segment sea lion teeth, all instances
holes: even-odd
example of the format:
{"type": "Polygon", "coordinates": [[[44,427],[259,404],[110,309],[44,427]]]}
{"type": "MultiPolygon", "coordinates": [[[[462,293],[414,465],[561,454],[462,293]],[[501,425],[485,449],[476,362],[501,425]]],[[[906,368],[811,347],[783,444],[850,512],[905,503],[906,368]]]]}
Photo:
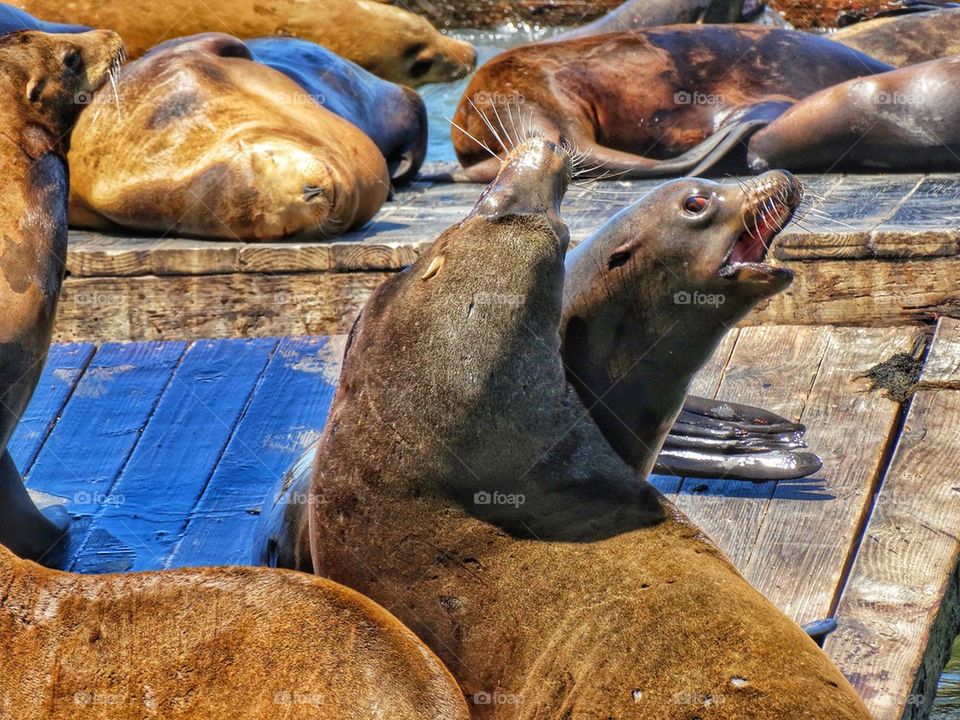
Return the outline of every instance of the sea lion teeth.
{"type": "Polygon", "coordinates": [[[422,280],[427,280],[435,276],[441,269],[444,263],[444,256],[438,254],[431,262],[425,273],[421,277],[422,280]]]}

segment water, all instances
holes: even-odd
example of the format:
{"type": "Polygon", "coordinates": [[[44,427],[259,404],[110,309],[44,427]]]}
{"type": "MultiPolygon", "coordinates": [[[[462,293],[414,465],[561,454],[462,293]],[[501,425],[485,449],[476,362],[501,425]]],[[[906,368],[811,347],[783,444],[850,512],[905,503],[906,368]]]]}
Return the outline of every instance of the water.
{"type": "MultiPolygon", "coordinates": [[[[455,83],[429,85],[420,89],[428,108],[429,122],[429,143],[427,157],[427,162],[457,162],[452,146],[449,119],[453,117],[458,103],[472,76],[455,83]]],[[[506,26],[492,31],[467,30],[449,33],[476,45],[478,52],[478,66],[507,49],[555,35],[562,29],[522,26],[506,26]]],[[[930,720],[960,720],[960,640],[954,645],[952,657],[942,676],[930,720]]],[[[778,24],[776,18],[768,17],[763,21],[778,24]]]]}

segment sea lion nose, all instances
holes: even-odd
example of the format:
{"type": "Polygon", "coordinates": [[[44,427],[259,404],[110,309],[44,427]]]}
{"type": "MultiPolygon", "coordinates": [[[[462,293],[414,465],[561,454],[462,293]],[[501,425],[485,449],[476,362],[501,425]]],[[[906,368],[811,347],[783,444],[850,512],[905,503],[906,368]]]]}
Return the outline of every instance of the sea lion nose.
{"type": "Polygon", "coordinates": [[[518,145],[506,158],[496,179],[487,187],[472,214],[477,214],[489,219],[511,216],[536,215],[546,215],[561,236],[560,228],[566,229],[560,218],[560,204],[566,192],[571,176],[571,162],[567,152],[553,142],[539,138],[531,138],[518,145]]]}

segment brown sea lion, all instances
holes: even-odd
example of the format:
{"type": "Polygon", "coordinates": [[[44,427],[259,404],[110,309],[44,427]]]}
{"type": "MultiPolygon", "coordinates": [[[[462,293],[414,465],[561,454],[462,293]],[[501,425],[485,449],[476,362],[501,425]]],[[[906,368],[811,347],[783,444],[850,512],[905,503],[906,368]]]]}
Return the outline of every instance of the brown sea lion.
{"type": "Polygon", "coordinates": [[[554,36],[551,40],[565,40],[611,33],[668,25],[703,22],[712,23],[734,23],[743,21],[761,11],[763,6],[754,4],[744,13],[744,0],[688,0],[681,2],[670,0],[628,0],[620,6],[597,19],[554,36]]]}
{"type": "Polygon", "coordinates": [[[716,25],[682,25],[522,47],[503,53],[484,65],[472,79],[456,111],[452,133],[455,150],[464,169],[455,179],[487,182],[497,174],[501,160],[489,154],[502,155],[518,137],[533,134],[573,146],[583,157],[583,164],[595,174],[615,173],[619,177],[663,176],[681,174],[695,166],[707,147],[692,155],[683,154],[709,137],[711,145],[723,147],[725,133],[717,131],[740,120],[765,117],[797,99],[848,79],[889,70],[890,66],[821,37],[794,31],[767,27],[716,25]]]}
{"type": "Polygon", "coordinates": [[[34,17],[15,7],[0,2],[0,35],[23,30],[37,30],[48,33],[80,33],[89,31],[93,28],[70,24],[49,23],[34,17]]]}
{"type": "Polygon", "coordinates": [[[830,39],[862,52],[897,67],[903,67],[939,58],[960,55],[960,9],[948,9],[881,18],[849,26],[829,35],[830,39]]]}
{"type": "Polygon", "coordinates": [[[215,33],[170,41],[123,67],[118,84],[119,99],[108,93],[97,94],[76,125],[69,159],[71,170],[70,223],[75,226],[103,230],[123,228],[156,233],[173,233],[226,240],[269,241],[295,236],[327,236],[364,225],[388,197],[390,182],[385,160],[372,140],[354,125],[317,104],[299,85],[275,70],[253,61],[245,44],[231,36],[215,33]]]}
{"type": "Polygon", "coordinates": [[[417,175],[426,155],[428,124],[425,102],[415,90],[380,79],[353,63],[314,43],[294,38],[273,37],[248,40],[246,44],[254,60],[282,72],[300,85],[322,106],[353,123],[373,140],[387,161],[392,180],[397,184],[411,182],[417,175]]]}
{"type": "Polygon", "coordinates": [[[99,0],[75,0],[67,4],[50,0],[16,0],[13,4],[42,19],[113,29],[124,39],[131,57],[138,57],[154,46],[169,39],[214,31],[245,38],[278,35],[295,36],[318,43],[385,79],[411,86],[454,80],[467,74],[476,64],[476,52],[470,44],[441,34],[423,18],[400,8],[362,0],[277,0],[266,4],[251,0],[234,0],[227,4],[196,2],[189,0],[125,0],[121,2],[103,2],[99,0]]]}
{"type": "MultiPolygon", "coordinates": [[[[317,574],[339,579],[391,608],[446,661],[472,700],[475,718],[693,718],[869,718],[857,694],[812,640],[745,582],[716,548],[609,447],[566,378],[560,353],[564,255],[568,235],[558,209],[572,170],[569,156],[549,141],[531,140],[521,146],[466,219],[445,232],[409,271],[390,278],[375,291],[351,333],[340,382],[318,452],[310,498],[312,552],[317,574]]],[[[741,232],[743,194],[706,215],[701,226],[678,225],[677,243],[692,253],[687,271],[700,280],[722,273],[741,232]]],[[[672,200],[681,211],[691,188],[682,180],[672,200]]],[[[623,266],[609,269],[614,283],[623,266]]],[[[751,281],[737,272],[731,283],[751,281]]]]}
{"type": "Polygon", "coordinates": [[[300,573],[248,568],[187,569],[163,572],[89,576],[51,571],[0,550],[0,672],[9,680],[0,690],[0,717],[22,720],[78,720],[97,718],[132,720],[143,718],[223,720],[290,718],[334,719],[467,720],[469,716],[461,691],[436,656],[394,617],[365,597],[331,582],[300,573]]]}
{"type": "Polygon", "coordinates": [[[709,151],[696,170],[697,174],[712,171],[720,163],[727,172],[762,172],[772,167],[821,172],[870,170],[901,171],[957,171],[960,167],[960,97],[957,90],[960,79],[960,56],[935,60],[839,84],[801,100],[772,121],[750,121],[742,123],[733,132],[744,144],[729,156],[723,151],[709,151]]]}
{"type": "Polygon", "coordinates": [[[0,107],[0,165],[4,180],[0,210],[0,422],[0,542],[22,556],[41,559],[63,534],[69,517],[56,505],[42,514],[32,502],[6,447],[37,385],[49,346],[66,262],[68,173],[65,157],[72,125],[83,106],[75,99],[98,88],[117,70],[122,59],[122,45],[118,36],[105,30],[72,35],[50,34],[30,30],[0,36],[0,79],[4,100],[0,107]]]}

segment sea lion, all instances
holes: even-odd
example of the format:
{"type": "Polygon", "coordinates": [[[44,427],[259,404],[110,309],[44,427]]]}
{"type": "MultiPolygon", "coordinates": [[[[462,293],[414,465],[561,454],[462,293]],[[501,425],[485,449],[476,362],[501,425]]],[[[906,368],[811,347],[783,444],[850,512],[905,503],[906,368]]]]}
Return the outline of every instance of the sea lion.
{"type": "Polygon", "coordinates": [[[408,183],[414,179],[423,163],[427,148],[427,115],[425,103],[416,91],[381,79],[353,63],[314,43],[293,38],[260,38],[245,42],[253,59],[283,73],[296,82],[325,108],[355,124],[372,139],[386,159],[394,184],[408,183]]]}
{"type": "Polygon", "coordinates": [[[247,568],[214,568],[97,576],[58,572],[18,559],[0,546],[0,672],[17,682],[6,682],[0,690],[0,715],[21,720],[100,718],[131,720],[145,717],[222,719],[314,718],[467,720],[469,716],[462,693],[436,656],[392,615],[366,598],[332,582],[300,573],[247,568]]]}
{"type": "Polygon", "coordinates": [[[652,27],[702,22],[711,23],[735,23],[745,21],[763,10],[763,3],[757,4],[744,12],[744,0],[690,0],[683,2],[656,0],[628,0],[620,6],[597,19],[554,36],[551,40],[565,40],[652,27]]]}
{"type": "MultiPolygon", "coordinates": [[[[610,717],[663,719],[709,717],[868,719],[867,710],[847,681],[809,637],[746,583],[720,552],[609,447],[566,377],[560,353],[564,254],[569,236],[558,209],[573,167],[568,154],[550,142],[535,138],[520,145],[466,219],[444,232],[410,269],[383,282],[365,306],[349,338],[341,378],[318,450],[310,499],[312,553],[317,574],[339,580],[390,607],[444,660],[474,704],[474,718],[610,717]]],[[[744,194],[678,234],[677,245],[692,254],[686,271],[701,279],[721,273],[740,234],[744,194]]],[[[686,180],[673,185],[679,207],[700,182],[686,180]]],[[[735,273],[730,283],[751,282],[743,273],[735,273]]],[[[623,266],[609,269],[614,284],[623,266]]]]}
{"type": "Polygon", "coordinates": [[[41,513],[31,500],[6,446],[36,387],[51,340],[54,319],[66,263],[68,174],[65,156],[74,120],[82,107],[75,99],[100,87],[122,62],[122,43],[112,31],[94,31],[72,35],[26,30],[0,36],[0,80],[5,98],[0,107],[0,166],[4,178],[3,201],[0,205],[0,369],[0,542],[24,557],[42,558],[63,534],[70,517],[58,506],[41,513]]]}
{"type": "Polygon", "coordinates": [[[849,26],[829,35],[830,39],[862,52],[897,67],[903,67],[939,58],[960,55],[960,10],[940,10],[881,18],[849,26]]]}
{"type": "Polygon", "coordinates": [[[50,0],[17,0],[13,4],[39,17],[60,22],[74,22],[115,30],[124,39],[131,57],[138,57],[154,46],[169,39],[213,31],[222,32],[242,38],[282,35],[297,37],[320,44],[387,80],[415,87],[426,83],[450,81],[465,76],[476,64],[476,52],[469,43],[444,36],[424,19],[403,9],[364,0],[279,0],[262,4],[254,0],[235,0],[227,5],[212,3],[195,3],[190,0],[125,0],[121,2],[102,2],[98,0],[76,0],[67,4],[50,0]]]}
{"type": "Polygon", "coordinates": [[[92,29],[86,26],[45,22],[34,17],[20,9],[0,2],[0,35],[22,30],[36,30],[53,34],[76,33],[86,32],[92,29]]]}
{"type": "Polygon", "coordinates": [[[712,171],[719,162],[726,171],[764,172],[773,166],[798,171],[838,171],[883,170],[935,172],[960,170],[960,97],[956,90],[960,77],[960,60],[959,56],[935,60],[839,84],[801,100],[772,121],[751,121],[742,123],[733,132],[744,144],[730,155],[711,150],[696,169],[697,174],[712,171]]]}
{"type": "Polygon", "coordinates": [[[826,39],[801,32],[767,27],[710,25],[683,25],[522,47],[503,53],[484,65],[471,80],[454,116],[452,136],[457,155],[464,168],[453,179],[488,182],[497,174],[501,156],[518,137],[533,134],[573,146],[582,156],[584,165],[595,174],[615,173],[619,177],[667,176],[688,172],[713,145],[724,147],[724,126],[748,119],[765,117],[795,100],[848,79],[889,70],[890,66],[826,39]],[[708,138],[712,145],[688,156],[683,154],[708,138]]]}
{"type": "Polygon", "coordinates": [[[69,159],[71,170],[70,222],[73,226],[103,230],[128,229],[242,241],[270,241],[297,236],[324,237],[361,226],[374,215],[388,196],[390,184],[385,160],[371,139],[354,125],[317,104],[299,85],[275,70],[253,61],[245,44],[231,36],[215,33],[169,41],[124,67],[118,83],[118,98],[106,93],[97,94],[76,125],[69,159]]]}

